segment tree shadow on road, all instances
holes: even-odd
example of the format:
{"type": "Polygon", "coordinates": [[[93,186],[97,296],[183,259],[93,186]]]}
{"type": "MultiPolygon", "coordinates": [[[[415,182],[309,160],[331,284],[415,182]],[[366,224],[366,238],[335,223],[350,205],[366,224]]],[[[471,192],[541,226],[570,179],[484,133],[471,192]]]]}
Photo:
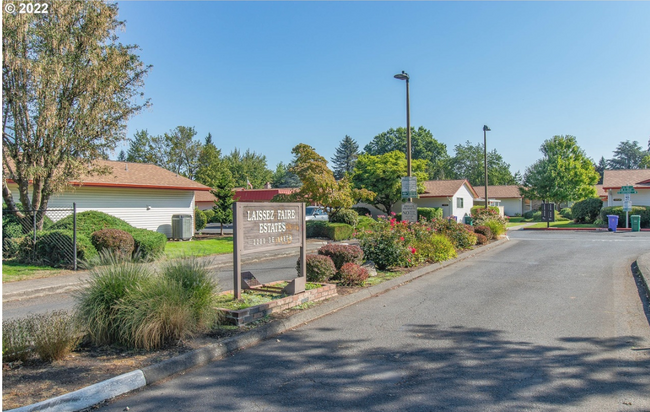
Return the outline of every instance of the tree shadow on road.
{"type": "Polygon", "coordinates": [[[409,324],[395,332],[401,338],[384,342],[380,348],[374,340],[340,339],[343,331],[335,329],[296,330],[166,383],[154,386],[137,395],[136,402],[115,403],[115,409],[129,405],[133,411],[176,410],[291,410],[438,411],[520,410],[525,409],[564,410],[571,407],[581,408],[592,402],[600,402],[601,410],[648,410],[637,402],[647,398],[650,388],[650,353],[631,350],[646,343],[640,337],[630,336],[608,339],[586,337],[563,337],[549,345],[507,339],[503,331],[478,328],[451,327],[423,324],[409,324]]]}

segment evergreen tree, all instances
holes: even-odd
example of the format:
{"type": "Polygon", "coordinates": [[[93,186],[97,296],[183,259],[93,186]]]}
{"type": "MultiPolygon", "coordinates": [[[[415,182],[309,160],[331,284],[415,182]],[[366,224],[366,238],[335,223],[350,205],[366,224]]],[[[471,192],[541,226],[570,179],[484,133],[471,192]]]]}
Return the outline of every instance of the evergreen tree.
{"type": "Polygon", "coordinates": [[[291,164],[286,165],[282,162],[277,164],[275,172],[273,174],[271,182],[274,188],[297,188],[301,186],[301,182],[297,175],[296,175],[289,170],[294,166],[291,164]]]}
{"type": "Polygon", "coordinates": [[[602,184],[603,182],[604,171],[607,169],[607,163],[603,155],[597,164],[596,163],[595,169],[599,174],[599,180],[596,184],[602,184]]]}
{"type": "Polygon", "coordinates": [[[223,224],[233,223],[233,215],[232,206],[235,201],[234,197],[234,184],[232,176],[228,170],[224,170],[226,171],[220,175],[218,180],[215,183],[213,189],[211,192],[217,199],[214,203],[213,210],[215,214],[212,221],[221,224],[221,235],[223,235],[223,224]]]}
{"type": "Polygon", "coordinates": [[[614,152],[614,157],[608,160],[607,163],[608,168],[613,170],[628,169],[638,169],[642,160],[647,154],[647,152],[643,150],[637,141],[631,142],[628,140],[619,144],[614,152]]]}
{"type": "Polygon", "coordinates": [[[195,174],[195,180],[198,182],[213,188],[216,186],[224,174],[230,174],[226,163],[221,157],[221,151],[212,143],[211,136],[208,135],[199,155],[198,162],[198,168],[195,174]]]}
{"type": "Polygon", "coordinates": [[[334,177],[338,180],[342,179],[346,174],[350,175],[353,173],[356,160],[359,154],[359,145],[350,136],[346,135],[344,139],[340,143],[336,150],[335,155],[332,159],[334,177]]]}
{"type": "Polygon", "coordinates": [[[118,161],[126,161],[126,154],[124,150],[121,150],[117,158],[118,161]]]}

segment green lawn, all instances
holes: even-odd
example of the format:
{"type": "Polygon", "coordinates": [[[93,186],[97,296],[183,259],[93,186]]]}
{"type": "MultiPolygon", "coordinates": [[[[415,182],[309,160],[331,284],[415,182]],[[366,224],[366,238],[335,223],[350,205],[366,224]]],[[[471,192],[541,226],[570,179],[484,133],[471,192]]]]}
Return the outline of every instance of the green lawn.
{"type": "Polygon", "coordinates": [[[224,238],[213,239],[185,241],[167,242],[165,249],[165,257],[169,258],[173,258],[185,256],[206,256],[210,255],[232,253],[233,251],[233,237],[222,237],[224,238]]]}
{"type": "Polygon", "coordinates": [[[2,282],[9,282],[23,280],[29,278],[40,278],[54,276],[56,276],[65,270],[43,266],[35,266],[9,261],[3,261],[2,266],[2,282]]]}
{"type": "MultiPolygon", "coordinates": [[[[593,224],[579,224],[572,221],[562,221],[560,222],[551,222],[549,227],[564,228],[599,228],[600,226],[593,224]]],[[[527,227],[530,228],[547,228],[547,222],[540,222],[535,224],[527,227]]]]}

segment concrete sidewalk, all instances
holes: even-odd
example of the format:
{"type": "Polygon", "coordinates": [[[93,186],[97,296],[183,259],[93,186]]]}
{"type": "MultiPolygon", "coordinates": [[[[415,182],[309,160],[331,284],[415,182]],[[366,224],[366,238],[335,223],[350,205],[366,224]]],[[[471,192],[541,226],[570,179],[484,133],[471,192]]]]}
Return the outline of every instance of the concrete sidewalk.
{"type": "MultiPolygon", "coordinates": [[[[79,271],[57,276],[2,283],[2,301],[6,302],[72,291],[88,279],[90,275],[90,271],[79,271]]],[[[292,248],[279,251],[272,251],[247,254],[242,257],[242,263],[250,263],[292,256],[298,256],[299,252],[299,248],[292,248]]],[[[210,269],[217,269],[232,266],[233,262],[233,258],[232,254],[225,254],[198,258],[207,262],[210,269]]],[[[307,253],[313,253],[322,246],[330,242],[320,239],[307,239],[307,253]]]]}

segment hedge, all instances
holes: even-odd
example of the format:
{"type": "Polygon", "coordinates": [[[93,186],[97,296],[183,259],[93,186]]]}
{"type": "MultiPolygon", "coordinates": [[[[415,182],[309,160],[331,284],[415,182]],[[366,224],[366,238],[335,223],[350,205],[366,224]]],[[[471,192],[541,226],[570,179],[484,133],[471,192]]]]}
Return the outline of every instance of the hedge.
{"type": "Polygon", "coordinates": [[[306,221],[306,238],[325,237],[335,241],[349,239],[353,237],[354,229],[352,226],[342,223],[331,223],[323,221],[306,221]]]}
{"type": "MultiPolygon", "coordinates": [[[[24,263],[44,263],[53,267],[71,267],[73,263],[71,259],[74,250],[73,233],[71,230],[49,230],[37,232],[35,243],[32,237],[27,237],[21,242],[18,260],[24,263]]],[[[77,233],[77,259],[87,261],[98,255],[89,238],[82,234],[77,233]]]]}
{"type": "MultiPolygon", "coordinates": [[[[610,207],[603,207],[600,212],[600,219],[608,224],[608,220],[607,215],[615,215],[619,216],[618,223],[617,227],[625,227],[625,222],[626,212],[624,211],[622,206],[614,206],[610,207]]],[[[631,211],[627,214],[630,216],[635,215],[640,215],[640,225],[642,228],[646,228],[650,227],[650,206],[633,206],[631,211]]],[[[631,218],[630,220],[630,227],[631,225],[631,218]]]]}
{"type": "MultiPolygon", "coordinates": [[[[473,206],[470,210],[470,215],[473,217],[477,216],[477,215],[480,209],[481,210],[485,209],[485,205],[481,205],[477,206],[473,206]]],[[[500,214],[500,210],[499,207],[495,206],[488,206],[489,209],[494,211],[498,214],[500,214]]]]}
{"type": "Polygon", "coordinates": [[[418,220],[422,219],[420,218],[425,218],[430,221],[434,219],[439,219],[443,218],[443,209],[441,208],[417,208],[417,212],[418,220]]]}
{"type": "Polygon", "coordinates": [[[588,198],[575,203],[571,209],[571,215],[575,222],[580,223],[593,223],[597,219],[599,215],[603,205],[603,201],[599,198],[588,198]]]}
{"type": "Polygon", "coordinates": [[[125,231],[132,235],[135,243],[134,255],[140,259],[145,260],[153,260],[163,254],[167,240],[167,238],[165,234],[144,229],[134,228],[126,229],[125,231]]]}

